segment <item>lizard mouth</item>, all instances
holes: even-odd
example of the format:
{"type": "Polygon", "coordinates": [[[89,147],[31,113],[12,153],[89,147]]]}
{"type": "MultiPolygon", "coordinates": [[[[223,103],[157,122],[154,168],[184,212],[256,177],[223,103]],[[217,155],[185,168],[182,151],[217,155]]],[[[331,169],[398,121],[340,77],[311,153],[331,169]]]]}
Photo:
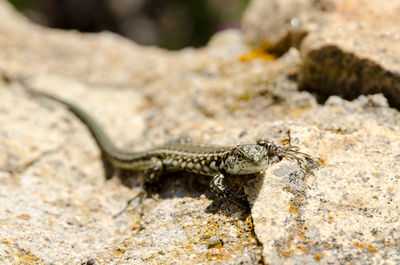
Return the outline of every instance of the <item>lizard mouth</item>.
{"type": "Polygon", "coordinates": [[[249,163],[244,166],[241,167],[236,169],[234,174],[240,175],[244,175],[260,173],[266,169],[268,165],[268,161],[264,160],[257,163],[249,163]]]}

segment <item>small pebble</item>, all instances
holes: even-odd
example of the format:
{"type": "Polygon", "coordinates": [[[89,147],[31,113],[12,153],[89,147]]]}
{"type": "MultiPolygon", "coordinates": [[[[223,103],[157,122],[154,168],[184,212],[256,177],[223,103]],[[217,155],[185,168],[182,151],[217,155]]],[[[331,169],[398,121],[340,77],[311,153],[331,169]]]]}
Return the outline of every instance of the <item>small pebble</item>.
{"type": "Polygon", "coordinates": [[[81,264],[83,265],[96,265],[96,261],[93,259],[89,259],[85,262],[81,264]]]}
{"type": "Polygon", "coordinates": [[[221,239],[219,238],[221,237],[216,236],[212,236],[209,240],[207,246],[208,248],[212,248],[218,245],[222,245],[223,243],[221,239]]]}

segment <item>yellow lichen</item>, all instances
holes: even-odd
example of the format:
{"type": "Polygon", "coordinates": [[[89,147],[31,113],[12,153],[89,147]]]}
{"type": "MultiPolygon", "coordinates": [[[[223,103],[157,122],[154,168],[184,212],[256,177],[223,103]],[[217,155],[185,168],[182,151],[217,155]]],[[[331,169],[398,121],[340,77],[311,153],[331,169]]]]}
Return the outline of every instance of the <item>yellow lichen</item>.
{"type": "Polygon", "coordinates": [[[22,214],[18,216],[16,216],[20,219],[25,220],[29,220],[30,219],[30,215],[28,214],[22,214]]]}
{"type": "Polygon", "coordinates": [[[240,55],[238,59],[242,62],[248,62],[258,58],[266,61],[270,61],[276,59],[276,58],[277,57],[272,54],[268,53],[268,49],[269,51],[271,47],[271,45],[268,41],[264,41],[257,47],[251,50],[247,53],[240,55]]]}
{"type": "Polygon", "coordinates": [[[315,259],[318,261],[320,261],[324,255],[320,253],[316,252],[318,253],[315,253],[314,258],[315,259]]]}
{"type": "Polygon", "coordinates": [[[275,250],[284,257],[288,258],[288,256],[289,258],[292,253],[293,255],[294,250],[289,250],[285,251],[278,247],[276,247],[275,250]]]}
{"type": "Polygon", "coordinates": [[[334,217],[332,216],[328,216],[328,223],[332,223],[334,221],[334,217]]]}
{"type": "Polygon", "coordinates": [[[293,214],[297,216],[300,214],[299,211],[299,210],[296,205],[295,205],[291,202],[289,202],[289,213],[293,214]]]}
{"type": "Polygon", "coordinates": [[[362,248],[362,249],[366,247],[366,244],[358,242],[353,242],[353,245],[357,247],[362,248]]]}
{"type": "Polygon", "coordinates": [[[371,244],[369,244],[368,247],[368,252],[373,253],[377,253],[378,251],[375,246],[374,246],[371,244]]]}

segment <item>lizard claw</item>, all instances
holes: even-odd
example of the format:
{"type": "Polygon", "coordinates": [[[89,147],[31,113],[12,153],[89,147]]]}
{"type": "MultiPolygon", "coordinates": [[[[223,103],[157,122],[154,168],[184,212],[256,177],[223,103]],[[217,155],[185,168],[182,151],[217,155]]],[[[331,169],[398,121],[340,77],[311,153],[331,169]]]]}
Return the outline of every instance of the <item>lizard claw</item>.
{"type": "Polygon", "coordinates": [[[127,201],[126,206],[121,210],[117,213],[112,216],[114,220],[116,218],[126,211],[131,203],[138,198],[139,198],[139,204],[141,203],[143,199],[147,196],[147,192],[143,190],[136,195],[127,201]]]}

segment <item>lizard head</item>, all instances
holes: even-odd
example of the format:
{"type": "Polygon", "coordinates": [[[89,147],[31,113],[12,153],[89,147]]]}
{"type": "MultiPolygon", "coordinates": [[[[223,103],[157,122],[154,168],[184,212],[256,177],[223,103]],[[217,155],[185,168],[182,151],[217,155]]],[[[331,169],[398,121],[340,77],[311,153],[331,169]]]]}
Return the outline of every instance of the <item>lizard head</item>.
{"type": "Polygon", "coordinates": [[[247,144],[245,145],[241,145],[234,147],[227,157],[225,161],[224,168],[227,173],[233,175],[245,175],[258,173],[262,171],[266,168],[270,161],[269,153],[267,149],[263,145],[255,144],[247,144]]]}
{"type": "Polygon", "coordinates": [[[228,174],[235,175],[245,175],[258,173],[266,169],[269,164],[280,161],[282,158],[286,158],[290,160],[294,160],[300,163],[306,160],[310,161],[311,157],[304,153],[298,151],[298,147],[293,146],[285,147],[281,147],[276,145],[271,142],[264,140],[260,140],[255,144],[239,145],[233,148],[226,158],[223,168],[228,174]]]}

